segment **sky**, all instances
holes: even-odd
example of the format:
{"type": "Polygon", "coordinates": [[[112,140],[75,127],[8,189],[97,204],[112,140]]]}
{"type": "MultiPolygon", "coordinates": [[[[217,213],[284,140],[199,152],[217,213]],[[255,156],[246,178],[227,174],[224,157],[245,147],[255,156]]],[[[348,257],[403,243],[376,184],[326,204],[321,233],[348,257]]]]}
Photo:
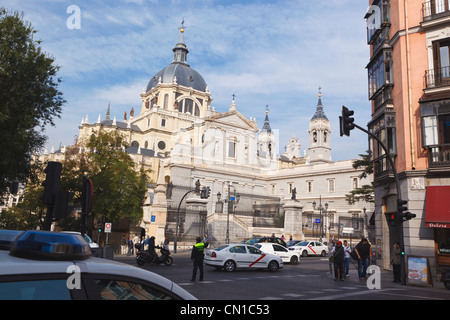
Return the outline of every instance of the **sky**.
{"type": "Polygon", "coordinates": [[[213,99],[212,105],[219,113],[228,111],[234,93],[238,111],[248,118],[256,118],[259,129],[263,126],[267,104],[271,128],[279,131],[279,150],[281,154],[292,136],[299,138],[302,152],[308,148],[308,127],[317,105],[320,86],[323,106],[331,125],[332,160],[336,161],[356,158],[368,149],[367,135],[355,128],[349,137],[339,135],[339,117],[343,105],[355,111],[355,123],[365,128],[371,117],[371,105],[368,98],[366,65],[369,61],[369,47],[366,40],[366,23],[364,16],[369,2],[360,0],[228,0],[112,0],[108,1],[54,0],[2,0],[2,5],[9,9],[23,12],[24,20],[29,21],[37,31],[34,40],[41,40],[43,49],[61,68],[57,75],[63,80],[60,88],[66,101],[60,118],[56,118],[54,127],[48,125],[44,133],[48,138],[47,149],[74,144],[82,119],[88,116],[90,123],[96,122],[99,115],[104,119],[109,102],[111,106],[111,116],[120,119],[133,108],[139,112],[142,104],[140,94],[154,75],[173,61],[172,49],[179,40],[181,20],[185,20],[184,40],[190,51],[187,58],[189,65],[201,74],[207,83],[213,99]]]}

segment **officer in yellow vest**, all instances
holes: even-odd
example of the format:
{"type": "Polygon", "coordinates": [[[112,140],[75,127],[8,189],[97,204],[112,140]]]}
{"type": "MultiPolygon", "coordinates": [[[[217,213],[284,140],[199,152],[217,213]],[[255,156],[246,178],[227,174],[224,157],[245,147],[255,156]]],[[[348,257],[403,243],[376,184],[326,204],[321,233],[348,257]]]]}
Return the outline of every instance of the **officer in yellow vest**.
{"type": "Polygon", "coordinates": [[[196,244],[193,246],[191,254],[191,261],[192,259],[194,265],[193,270],[192,278],[191,281],[195,281],[196,280],[197,268],[200,270],[200,274],[199,281],[203,281],[204,272],[203,271],[204,250],[208,247],[208,243],[202,242],[202,238],[198,237],[196,239],[196,244]]]}

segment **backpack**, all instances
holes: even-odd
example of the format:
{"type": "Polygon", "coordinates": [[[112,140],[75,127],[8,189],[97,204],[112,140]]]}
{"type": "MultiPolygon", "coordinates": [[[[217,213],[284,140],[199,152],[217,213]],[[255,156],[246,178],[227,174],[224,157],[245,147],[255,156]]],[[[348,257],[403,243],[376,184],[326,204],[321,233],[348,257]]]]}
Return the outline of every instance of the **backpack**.
{"type": "Polygon", "coordinates": [[[358,256],[355,250],[355,248],[351,251],[350,255],[353,260],[358,260],[358,256]]]}

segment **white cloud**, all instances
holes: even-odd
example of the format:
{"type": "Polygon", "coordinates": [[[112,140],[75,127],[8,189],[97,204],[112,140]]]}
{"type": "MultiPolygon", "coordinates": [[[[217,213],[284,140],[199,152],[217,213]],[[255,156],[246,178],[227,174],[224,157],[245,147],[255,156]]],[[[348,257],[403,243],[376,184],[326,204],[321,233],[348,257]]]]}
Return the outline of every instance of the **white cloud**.
{"type": "MultiPolygon", "coordinates": [[[[62,66],[61,73],[65,97],[69,102],[60,121],[56,120],[58,133],[52,138],[54,128],[48,130],[49,140],[69,138],[64,144],[71,143],[81,118],[88,113],[92,122],[100,113],[104,113],[108,102],[121,108],[130,107],[140,101],[139,93],[153,75],[172,61],[172,49],[179,37],[177,29],[184,17],[186,24],[185,39],[190,51],[187,62],[202,74],[210,88],[216,110],[227,110],[231,102],[231,95],[236,92],[238,109],[247,117],[256,117],[262,126],[265,105],[269,103],[272,128],[280,128],[280,144],[284,145],[294,133],[306,149],[308,143],[306,131],[316,106],[318,85],[323,87],[325,111],[334,128],[332,140],[337,147],[345,139],[355,146],[352,154],[333,148],[333,158],[345,159],[365,151],[367,139],[361,138],[355,143],[356,133],[349,138],[340,138],[336,125],[341,105],[346,104],[355,110],[355,116],[364,126],[370,117],[370,105],[367,99],[367,77],[365,66],[369,59],[369,48],[365,41],[365,28],[363,15],[368,5],[358,0],[298,1],[192,1],[126,0],[111,2],[78,1],[82,16],[82,28],[77,31],[65,29],[67,0],[57,2],[24,0],[18,1],[6,0],[6,5],[20,6],[28,20],[39,29],[38,37],[44,40],[44,49],[56,58],[56,63],[62,66]]],[[[129,109],[119,111],[119,116],[129,109]]]]}

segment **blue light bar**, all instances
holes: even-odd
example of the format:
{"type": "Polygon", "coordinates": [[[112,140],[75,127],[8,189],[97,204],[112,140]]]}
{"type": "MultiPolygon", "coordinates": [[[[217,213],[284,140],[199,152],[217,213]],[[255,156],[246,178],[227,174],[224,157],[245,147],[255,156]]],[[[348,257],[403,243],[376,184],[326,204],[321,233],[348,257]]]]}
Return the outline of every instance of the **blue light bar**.
{"type": "Polygon", "coordinates": [[[9,250],[10,248],[11,243],[16,239],[19,234],[23,233],[23,231],[13,230],[0,230],[0,250],[9,250]]]}
{"type": "Polygon", "coordinates": [[[80,235],[45,231],[26,231],[15,239],[10,248],[10,254],[16,256],[29,259],[50,260],[74,260],[85,259],[89,257],[91,253],[89,245],[80,235]]]}

